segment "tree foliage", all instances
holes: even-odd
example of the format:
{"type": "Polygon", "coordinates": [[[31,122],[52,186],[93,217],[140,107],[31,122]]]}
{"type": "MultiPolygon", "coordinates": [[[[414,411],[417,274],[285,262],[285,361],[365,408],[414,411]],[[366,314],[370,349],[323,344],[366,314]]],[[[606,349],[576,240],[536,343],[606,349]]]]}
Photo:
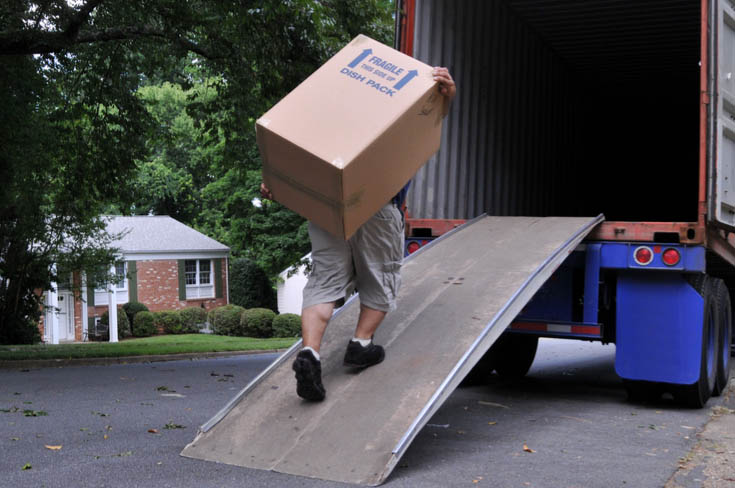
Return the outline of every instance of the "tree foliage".
{"type": "Polygon", "coordinates": [[[268,277],[261,267],[253,261],[247,258],[237,258],[232,263],[230,273],[230,285],[229,295],[231,303],[247,309],[256,308],[267,308],[272,310],[276,310],[276,294],[268,277]]]}
{"type": "Polygon", "coordinates": [[[18,331],[33,328],[40,315],[40,296],[62,270],[108,268],[115,256],[100,213],[114,209],[122,213],[166,213],[231,246],[234,254],[255,259],[271,276],[296,261],[309,248],[303,220],[273,202],[259,208],[252,205],[260,182],[260,160],[254,142],[254,121],[355,35],[361,32],[389,44],[393,25],[391,0],[220,0],[145,0],[134,2],[103,0],[7,0],[0,3],[0,96],[4,102],[0,117],[0,199],[0,342],[31,341],[18,331]]]}

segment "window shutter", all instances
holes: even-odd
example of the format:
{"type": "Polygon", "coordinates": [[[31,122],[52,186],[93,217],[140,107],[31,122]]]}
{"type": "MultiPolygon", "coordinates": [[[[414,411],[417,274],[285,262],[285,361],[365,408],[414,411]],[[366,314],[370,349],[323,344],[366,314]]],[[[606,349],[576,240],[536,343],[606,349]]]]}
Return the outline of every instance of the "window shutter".
{"type": "Polygon", "coordinates": [[[223,298],[223,290],[222,267],[222,258],[218,258],[213,260],[214,264],[214,269],[215,291],[215,298],[223,298]]]}
{"type": "Polygon", "coordinates": [[[136,261],[128,261],[128,296],[129,302],[138,301],[137,288],[137,265],[136,261]]]}
{"type": "Polygon", "coordinates": [[[178,272],[179,294],[179,300],[186,301],[186,290],[185,267],[185,260],[178,260],[178,272]]]}
{"type": "Polygon", "coordinates": [[[89,277],[89,273],[87,273],[87,296],[86,298],[88,307],[94,307],[95,305],[95,298],[94,287],[92,283],[90,283],[89,277]]]}

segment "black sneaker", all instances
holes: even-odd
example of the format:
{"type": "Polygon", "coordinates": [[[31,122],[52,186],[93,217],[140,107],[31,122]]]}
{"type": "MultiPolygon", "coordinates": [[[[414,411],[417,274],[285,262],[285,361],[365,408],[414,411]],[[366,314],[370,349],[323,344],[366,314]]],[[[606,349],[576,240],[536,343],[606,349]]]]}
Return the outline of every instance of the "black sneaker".
{"type": "Polygon", "coordinates": [[[348,344],[344,359],[344,365],[349,367],[364,368],[370,367],[383,361],[385,357],[385,353],[383,347],[375,344],[371,342],[368,346],[363,346],[358,342],[351,340],[348,344]]]}
{"type": "Polygon", "coordinates": [[[326,392],[321,380],[321,363],[316,358],[310,350],[301,350],[298,354],[292,366],[297,380],[297,393],[301,398],[311,401],[323,401],[326,395],[326,392]]]}

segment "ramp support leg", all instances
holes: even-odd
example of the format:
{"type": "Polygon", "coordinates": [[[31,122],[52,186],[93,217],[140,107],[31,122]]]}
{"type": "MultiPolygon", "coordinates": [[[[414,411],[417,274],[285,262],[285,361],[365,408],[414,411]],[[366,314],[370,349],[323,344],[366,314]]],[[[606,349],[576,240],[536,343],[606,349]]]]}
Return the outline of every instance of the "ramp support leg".
{"type": "Polygon", "coordinates": [[[591,243],[587,245],[585,260],[584,302],[583,317],[583,322],[587,324],[598,324],[599,289],[600,281],[601,251],[602,244],[597,243],[591,243]]]}

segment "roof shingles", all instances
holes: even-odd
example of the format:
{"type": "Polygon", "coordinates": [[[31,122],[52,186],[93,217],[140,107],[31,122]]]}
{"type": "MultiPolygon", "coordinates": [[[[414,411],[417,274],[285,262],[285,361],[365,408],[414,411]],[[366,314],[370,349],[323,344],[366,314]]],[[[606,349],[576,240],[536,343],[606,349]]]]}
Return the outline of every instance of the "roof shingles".
{"type": "Polygon", "coordinates": [[[122,237],[112,244],[125,253],[206,252],[229,252],[229,247],[168,216],[108,216],[107,230],[112,234],[125,233],[122,237]]]}

